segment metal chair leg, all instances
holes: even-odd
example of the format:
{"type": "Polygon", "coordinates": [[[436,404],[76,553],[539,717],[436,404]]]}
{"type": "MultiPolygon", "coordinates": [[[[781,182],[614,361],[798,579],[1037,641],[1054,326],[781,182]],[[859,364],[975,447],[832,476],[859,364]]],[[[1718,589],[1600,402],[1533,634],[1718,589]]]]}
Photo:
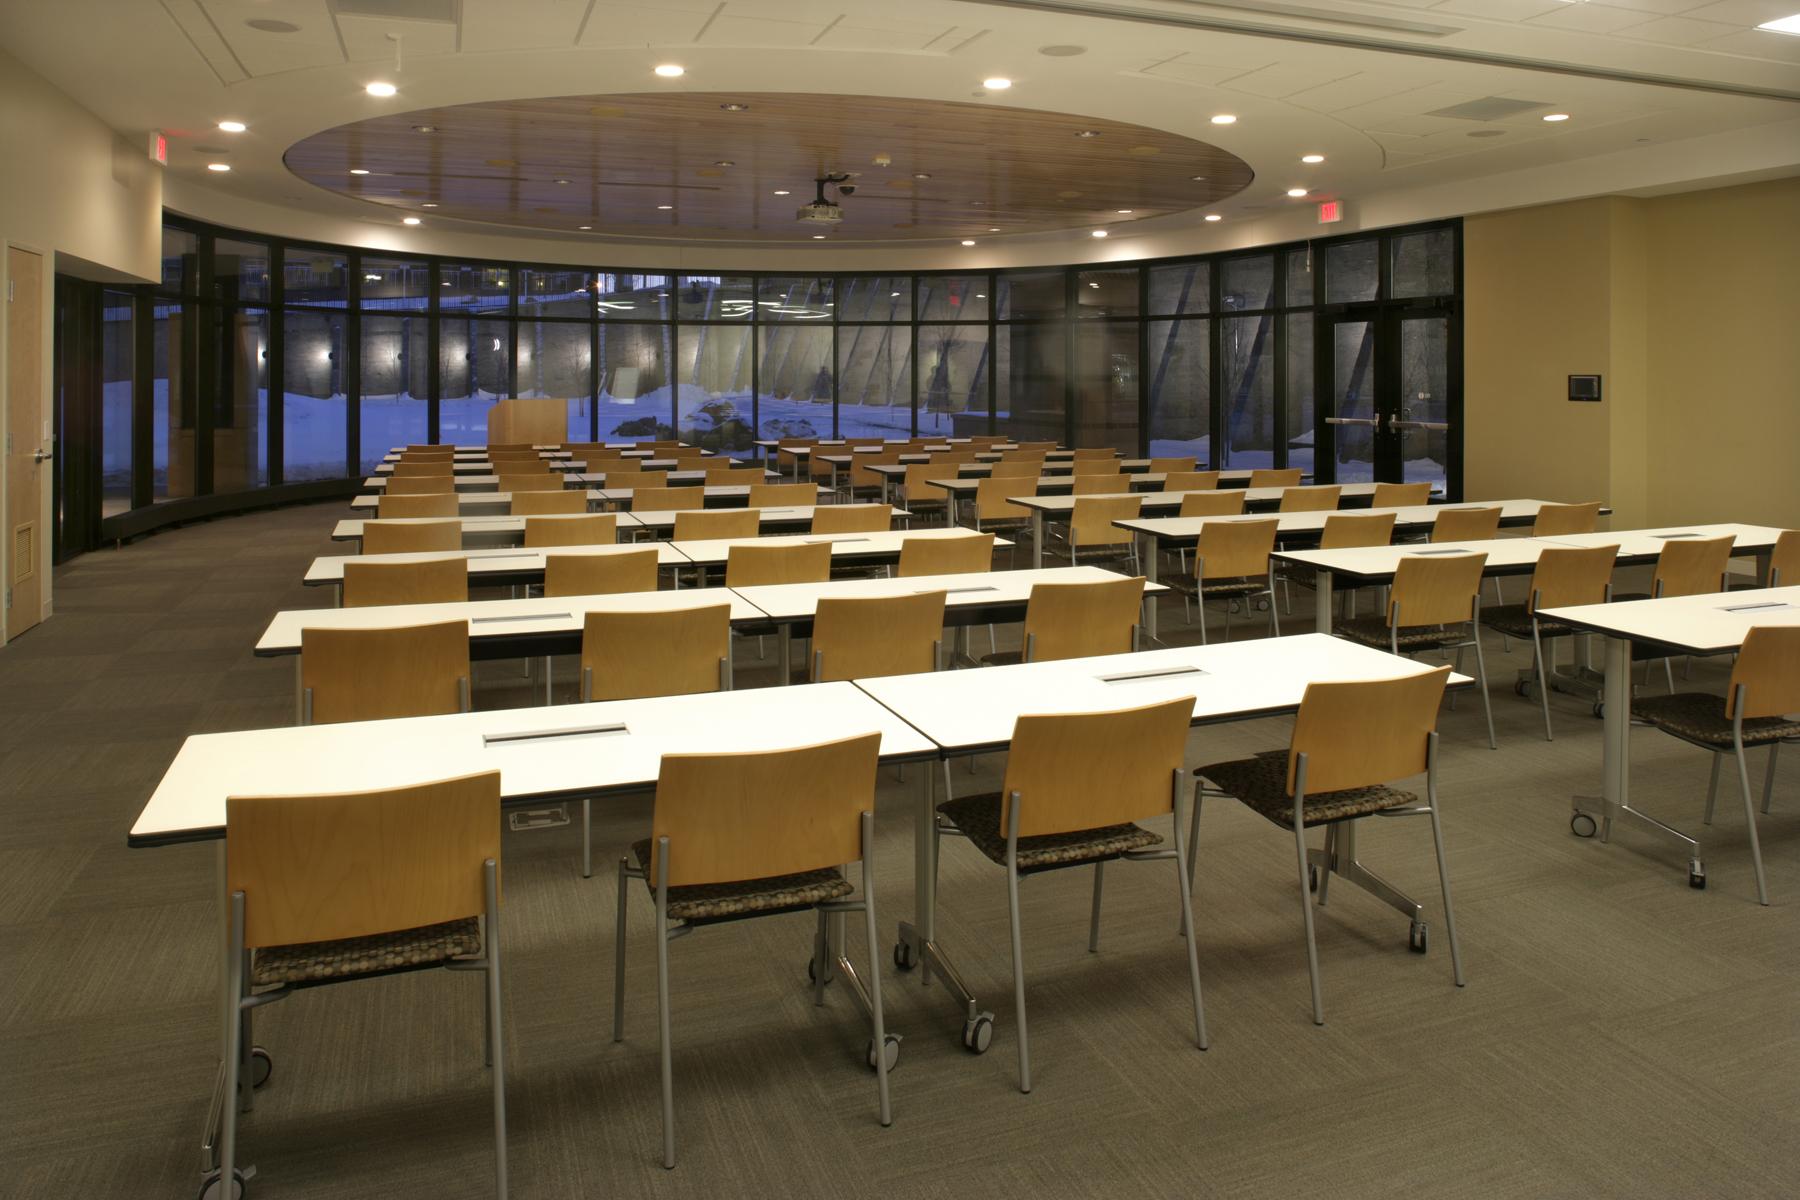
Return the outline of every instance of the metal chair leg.
{"type": "Polygon", "coordinates": [[[887,1063],[886,1038],[881,979],[882,966],[873,888],[874,872],[871,860],[873,839],[873,813],[865,812],[862,816],[863,859],[861,884],[865,919],[865,931],[869,960],[869,985],[878,1091],[879,1119],[883,1128],[891,1125],[892,1117],[887,1063]]]}
{"type": "Polygon", "coordinates": [[[1310,979],[1313,1020],[1315,1025],[1324,1025],[1324,1021],[1312,902],[1308,885],[1308,866],[1304,827],[1297,814],[1293,826],[1297,852],[1299,893],[1302,909],[1310,979]]]}
{"type": "Polygon", "coordinates": [[[1090,935],[1088,948],[1090,953],[1098,953],[1103,884],[1105,863],[1102,859],[1094,864],[1093,890],[1090,923],[1090,935]]]}
{"type": "Polygon", "coordinates": [[[506,1138],[504,1030],[501,971],[501,939],[499,933],[498,878],[497,863],[491,859],[484,862],[484,879],[486,898],[485,944],[487,1005],[491,1016],[488,1025],[488,1052],[491,1063],[496,1157],[495,1163],[497,1196],[504,1200],[508,1193],[508,1163],[506,1138]]]}
{"type": "Polygon", "coordinates": [[[221,1183],[220,1197],[230,1200],[233,1193],[239,1103],[238,1094],[244,1079],[241,1066],[242,1044],[241,1000],[244,989],[244,899],[242,893],[234,893],[228,900],[230,933],[227,950],[227,987],[232,1009],[226,1016],[227,1042],[223,1059],[224,1081],[220,1107],[219,1176],[221,1183]]]}
{"type": "Polygon", "coordinates": [[[675,1165],[675,1145],[672,1072],[671,1023],[668,970],[669,932],[667,923],[669,843],[667,837],[659,839],[657,858],[656,919],[660,1069],[663,1128],[663,1155],[665,1168],[672,1169],[675,1165]]]}
{"type": "Polygon", "coordinates": [[[1186,944],[1192,999],[1194,1010],[1197,1049],[1204,1051],[1210,1046],[1205,1024],[1202,992],[1197,959],[1197,937],[1192,916],[1191,891],[1189,880],[1189,864],[1192,853],[1191,842],[1184,845],[1180,832],[1181,815],[1177,810],[1172,823],[1172,838],[1174,842],[1176,875],[1182,911],[1182,929],[1186,944]]]}
{"type": "Polygon", "coordinates": [[[1722,762],[1722,751],[1714,751],[1712,757],[1712,763],[1706,802],[1703,818],[1703,824],[1710,826],[1713,820],[1716,793],[1722,762]]]}
{"type": "Polygon", "coordinates": [[[1777,757],[1781,742],[1771,742],[1766,770],[1761,808],[1761,812],[1765,814],[1770,812],[1771,806],[1773,785],[1776,773],[1777,757]]]}
{"type": "Polygon", "coordinates": [[[1015,1012],[1020,1092],[1026,1095],[1031,1091],[1028,1033],[1023,969],[1017,870],[1016,863],[1009,857],[1007,868],[1011,954],[1015,1000],[1015,1012]]]}
{"type": "Polygon", "coordinates": [[[1454,918],[1453,905],[1436,792],[1435,767],[1435,733],[1432,733],[1432,752],[1433,764],[1427,780],[1427,798],[1445,916],[1446,930],[1449,938],[1455,986],[1461,987],[1466,985],[1460,955],[1460,946],[1454,918]]]}
{"type": "Polygon", "coordinates": [[[1761,854],[1756,819],[1755,804],[1753,800],[1746,759],[1741,743],[1735,749],[1735,755],[1743,798],[1747,827],[1755,874],[1759,903],[1764,906],[1769,905],[1764,867],[1761,854]]]}
{"type": "Polygon", "coordinates": [[[592,872],[591,798],[583,798],[582,803],[582,878],[591,878],[592,872]]]}
{"type": "Polygon", "coordinates": [[[1479,682],[1481,689],[1490,745],[1490,749],[1497,749],[1497,741],[1495,735],[1492,714],[1491,700],[1485,668],[1484,656],[1479,638],[1479,626],[1476,626],[1473,644],[1479,682]]]}
{"type": "Polygon", "coordinates": [[[1541,637],[1537,629],[1534,618],[1533,633],[1533,641],[1535,662],[1546,741],[1552,741],[1553,737],[1550,712],[1548,701],[1549,685],[1549,675],[1546,666],[1541,637]]]}
{"type": "Polygon", "coordinates": [[[617,900],[615,924],[615,960],[613,1038],[614,1043],[623,1042],[624,1028],[625,971],[628,890],[630,877],[627,872],[628,859],[622,857],[619,862],[617,876],[617,900]]]}

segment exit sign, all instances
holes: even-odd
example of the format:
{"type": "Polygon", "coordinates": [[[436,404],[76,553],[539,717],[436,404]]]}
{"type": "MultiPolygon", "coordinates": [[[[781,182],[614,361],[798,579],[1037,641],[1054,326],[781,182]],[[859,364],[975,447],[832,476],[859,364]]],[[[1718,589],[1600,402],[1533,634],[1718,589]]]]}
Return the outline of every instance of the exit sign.
{"type": "Polygon", "coordinates": [[[160,131],[151,131],[148,136],[147,148],[149,159],[163,166],[167,166],[167,143],[166,136],[160,131]]]}
{"type": "Polygon", "coordinates": [[[1318,221],[1322,224],[1339,222],[1343,216],[1343,203],[1339,200],[1329,200],[1318,203],[1318,221]]]}

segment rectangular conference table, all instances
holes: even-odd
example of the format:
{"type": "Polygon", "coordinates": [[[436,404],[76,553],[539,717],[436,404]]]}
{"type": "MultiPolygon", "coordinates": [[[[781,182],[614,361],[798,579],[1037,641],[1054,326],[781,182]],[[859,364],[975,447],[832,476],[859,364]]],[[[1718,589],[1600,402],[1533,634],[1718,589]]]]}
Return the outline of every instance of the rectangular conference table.
{"type": "MultiPolygon", "coordinates": [[[[465,517],[480,514],[508,515],[513,493],[496,491],[459,491],[454,493],[458,500],[459,511],[465,517]]],[[[379,511],[379,503],[382,493],[364,493],[352,498],[350,505],[353,512],[365,512],[372,516],[379,511]]],[[[603,502],[600,489],[589,487],[585,494],[590,506],[603,502]]]]}
{"type": "MultiPolygon", "coordinates": [[[[644,459],[637,462],[645,471],[663,471],[670,487],[705,483],[707,473],[703,470],[680,469],[680,459],[644,459]]],[[[485,473],[453,475],[453,485],[456,492],[498,490],[500,475],[485,473]]],[[[606,472],[577,470],[564,471],[563,484],[572,487],[601,487],[606,472]]],[[[375,475],[363,480],[363,491],[384,491],[388,485],[389,475],[375,475]]],[[[771,481],[780,478],[772,472],[745,471],[746,475],[755,475],[757,483],[771,481]]]]}
{"type": "MultiPolygon", "coordinates": [[[[495,474],[492,462],[485,458],[452,459],[452,475],[495,474]]],[[[563,456],[554,457],[540,453],[540,459],[548,470],[563,472],[585,470],[586,463],[563,456]]],[[[396,462],[384,460],[374,467],[374,472],[379,475],[392,475],[396,469],[396,462]]]]}
{"type": "MultiPolygon", "coordinates": [[[[558,521],[574,519],[593,514],[535,514],[529,517],[502,515],[464,516],[457,518],[380,518],[382,525],[420,525],[455,519],[461,523],[464,548],[473,548],[522,545],[527,520],[543,520],[558,521]]],[[[350,518],[336,522],[331,533],[331,540],[361,542],[364,528],[370,519],[350,518]]],[[[630,513],[617,513],[617,528],[620,535],[626,535],[639,527],[630,513]]],[[[621,536],[620,541],[629,540],[621,536]]]]}
{"type": "MultiPolygon", "coordinates": [[[[910,538],[934,538],[966,536],[969,530],[897,530],[881,532],[805,535],[734,539],[713,539],[655,544],[677,546],[687,562],[700,567],[717,568],[725,567],[731,546],[741,544],[803,544],[825,542],[831,543],[831,560],[833,567],[849,565],[887,565],[898,563],[903,543],[910,538]]],[[[1010,546],[1010,542],[996,537],[995,548],[1010,546]]]]}
{"type": "MultiPolygon", "coordinates": [[[[763,533],[777,532],[804,533],[810,532],[814,515],[821,506],[786,506],[765,506],[757,510],[760,514],[759,526],[763,533]]],[[[671,510],[635,510],[620,513],[622,528],[626,518],[630,519],[636,529],[652,537],[668,537],[673,530],[680,512],[671,510]]],[[[890,521],[911,517],[905,510],[898,510],[890,514],[890,521]]]]}
{"type": "Polygon", "coordinates": [[[687,565],[689,559],[667,541],[641,544],[626,543],[609,546],[574,546],[533,549],[473,549],[364,555],[322,556],[314,559],[303,577],[305,586],[333,586],[340,605],[345,564],[355,562],[404,563],[459,557],[467,561],[469,582],[473,586],[512,586],[543,582],[548,555],[603,555],[656,549],[659,568],[687,565]]]}
{"type": "MultiPolygon", "coordinates": [[[[945,798],[950,789],[950,758],[1006,750],[1019,715],[1095,711],[1140,706],[1192,696],[1194,726],[1293,713],[1310,682],[1402,678],[1428,669],[1410,660],[1323,635],[1308,634],[1231,643],[1161,649],[1138,653],[856,681],[858,686],[940,747],[945,798]]],[[[936,938],[935,772],[928,771],[915,822],[915,920],[902,925],[896,952],[924,965],[923,982],[935,971],[964,1011],[966,1039],[982,1019],[992,1022],[936,938]]],[[[1335,864],[1319,853],[1318,862],[1366,888],[1351,837],[1341,834],[1335,864]]],[[[1391,889],[1374,894],[1418,920],[1419,906],[1391,889]]],[[[1452,674],[1452,687],[1469,687],[1471,678],[1452,674]]]]}
{"type": "Polygon", "coordinates": [[[1601,842],[1608,842],[1614,819],[1626,818],[1688,847],[1690,885],[1704,888],[1705,876],[1699,841],[1630,805],[1629,778],[1633,643],[1641,644],[1670,655],[1716,655],[1737,651],[1753,626],[1800,624],[1800,587],[1787,586],[1543,610],[1547,616],[1575,628],[1604,636],[1603,733],[1602,795],[1572,797],[1571,829],[1579,836],[1593,837],[1597,827],[1601,842]]]}

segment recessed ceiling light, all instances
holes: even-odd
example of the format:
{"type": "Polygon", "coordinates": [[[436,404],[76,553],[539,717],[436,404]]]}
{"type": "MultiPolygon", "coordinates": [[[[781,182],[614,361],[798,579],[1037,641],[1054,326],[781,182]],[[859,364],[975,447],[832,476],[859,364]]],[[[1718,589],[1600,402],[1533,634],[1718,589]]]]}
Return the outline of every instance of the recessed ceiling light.
{"type": "Polygon", "coordinates": [[[1772,20],[1759,24],[1756,28],[1760,30],[1790,35],[1800,36],[1800,12],[1793,15],[1772,20]]]}
{"type": "Polygon", "coordinates": [[[1056,57],[1069,57],[1078,56],[1086,52],[1086,47],[1069,44],[1055,44],[1039,47],[1038,53],[1045,56],[1056,57]]]}
{"type": "Polygon", "coordinates": [[[1222,220],[1221,214],[1206,214],[1203,219],[1208,222],[1217,222],[1222,220]]]}
{"type": "Polygon", "coordinates": [[[673,205],[664,204],[656,206],[659,211],[668,211],[673,209],[673,205]]]}
{"type": "Polygon", "coordinates": [[[1215,125],[1230,125],[1236,123],[1237,117],[1232,114],[1215,114],[1210,119],[1211,123],[1215,125]]]}
{"type": "Polygon", "coordinates": [[[439,206],[437,202],[425,202],[421,204],[421,208],[433,209],[439,206]]]}
{"type": "Polygon", "coordinates": [[[1106,238],[1108,235],[1108,231],[1102,229],[1100,230],[1094,230],[1091,235],[1095,238],[1106,238]]]}
{"type": "Polygon", "coordinates": [[[408,216],[402,219],[402,224],[410,226],[417,226],[422,224],[421,218],[408,216]]]}
{"type": "Polygon", "coordinates": [[[659,64],[654,69],[654,75],[665,78],[674,78],[684,76],[685,68],[676,64],[659,64]]]}
{"type": "Polygon", "coordinates": [[[228,172],[232,169],[230,165],[222,162],[215,162],[207,164],[207,170],[214,172],[223,173],[228,172]]]}
{"type": "Polygon", "coordinates": [[[591,231],[592,227],[591,225],[582,225],[578,226],[578,230],[583,231],[591,231]]]}
{"type": "Polygon", "coordinates": [[[395,96],[398,89],[393,83],[377,81],[367,84],[365,88],[366,93],[372,96],[385,98],[395,96]]]}
{"type": "Polygon", "coordinates": [[[1286,189],[1286,195],[1292,198],[1300,198],[1308,195],[1308,189],[1299,187],[1286,189]]]}
{"type": "Polygon", "coordinates": [[[928,180],[933,177],[928,173],[919,172],[912,175],[915,180],[928,180]]]}
{"type": "Polygon", "coordinates": [[[821,234],[812,235],[813,240],[824,240],[827,235],[821,234]]]}
{"type": "Polygon", "coordinates": [[[244,122],[232,120],[225,120],[218,122],[217,127],[219,130],[230,133],[241,133],[246,131],[247,127],[244,122]]]}
{"type": "Polygon", "coordinates": [[[1074,135],[1081,139],[1090,139],[1097,138],[1101,136],[1100,132],[1095,130],[1081,130],[1074,135]]]}
{"type": "Polygon", "coordinates": [[[371,173],[368,169],[358,168],[349,169],[349,174],[355,176],[365,176],[371,173]]]}
{"type": "Polygon", "coordinates": [[[1128,208],[1115,210],[1118,215],[1125,215],[1132,214],[1134,210],[1128,208]]]}
{"type": "Polygon", "coordinates": [[[436,133],[437,129],[436,125],[426,124],[412,126],[414,131],[426,134],[436,133]]]}
{"type": "Polygon", "coordinates": [[[890,292],[890,298],[896,298],[900,297],[901,293],[899,292],[890,292]]]}
{"type": "Polygon", "coordinates": [[[1319,154],[1306,154],[1301,157],[1301,162],[1307,164],[1317,164],[1325,161],[1324,156],[1319,154]]]}
{"type": "Polygon", "coordinates": [[[261,32],[284,34],[299,32],[300,26],[287,21],[272,19],[258,18],[244,21],[246,26],[261,32]]]}
{"type": "Polygon", "coordinates": [[[1207,177],[1203,175],[1190,176],[1191,181],[1198,182],[1202,182],[1206,181],[1207,177]]]}
{"type": "Polygon", "coordinates": [[[963,239],[960,244],[966,247],[977,245],[975,241],[971,239],[963,239]]]}
{"type": "Polygon", "coordinates": [[[568,185],[571,181],[566,178],[558,178],[553,181],[558,185],[568,185]]]}
{"type": "Polygon", "coordinates": [[[977,299],[986,299],[986,295],[978,293],[976,296],[977,299]]]}
{"type": "Polygon", "coordinates": [[[719,105],[722,110],[730,112],[740,112],[747,111],[750,106],[746,104],[738,102],[730,102],[719,105]]]}
{"type": "Polygon", "coordinates": [[[987,231],[991,233],[997,233],[1001,231],[999,227],[990,227],[987,231]]]}
{"type": "Polygon", "coordinates": [[[774,196],[786,196],[791,194],[791,190],[782,189],[773,191],[774,196]]]}
{"type": "Polygon", "coordinates": [[[991,77],[983,80],[982,86],[989,90],[1006,90],[1012,86],[1012,82],[1009,78],[1001,77],[991,77]]]}
{"type": "Polygon", "coordinates": [[[1098,289],[1101,285],[1096,281],[1089,281],[1089,287],[1093,289],[1098,289]]]}
{"type": "Polygon", "coordinates": [[[713,166],[724,168],[734,167],[736,165],[734,161],[730,160],[719,160],[714,162],[713,166]]]}
{"type": "Polygon", "coordinates": [[[1566,113],[1551,113],[1543,116],[1542,119],[1546,122],[1561,122],[1570,119],[1570,115],[1566,113]]]}

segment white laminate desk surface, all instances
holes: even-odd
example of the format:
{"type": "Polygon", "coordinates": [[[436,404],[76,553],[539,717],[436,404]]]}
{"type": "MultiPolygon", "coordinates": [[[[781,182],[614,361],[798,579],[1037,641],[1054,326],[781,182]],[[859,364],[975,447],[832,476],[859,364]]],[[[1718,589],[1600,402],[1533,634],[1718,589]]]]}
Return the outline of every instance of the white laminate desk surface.
{"type": "MultiPolygon", "coordinates": [[[[459,458],[452,461],[452,473],[457,475],[470,474],[497,474],[491,461],[485,458],[466,459],[459,458]]],[[[584,470],[586,466],[584,462],[565,457],[552,457],[546,454],[539,455],[548,470],[560,472],[579,471],[584,470]]],[[[374,470],[377,475],[392,475],[396,468],[393,462],[384,460],[375,466],[374,470]]]]}
{"type": "MultiPolygon", "coordinates": [[[[1048,516],[1070,512],[1077,497],[1064,494],[1009,497],[1008,503],[1042,511],[1048,516]]],[[[1171,492],[1161,491],[1144,492],[1120,491],[1103,494],[1110,497],[1131,496],[1141,497],[1144,511],[1158,509],[1179,509],[1184,491],[1171,492]]],[[[1275,487],[1214,489],[1244,496],[1246,505],[1278,504],[1285,488],[1275,487]]],[[[1341,484],[1340,500],[1372,496],[1377,485],[1370,483],[1341,484]]],[[[1157,480],[1163,477],[1158,475],[1136,475],[1131,480],[1157,480]]],[[[1485,507],[1485,504],[1467,504],[1459,507],[1485,507]]],[[[1344,511],[1358,512],[1371,511],[1366,509],[1349,509],[1344,511]]]]}
{"type": "Polygon", "coordinates": [[[1544,616],[1581,628],[1619,638],[1655,643],[1699,655],[1737,650],[1752,627],[1800,624],[1800,587],[1781,587],[1612,603],[1544,610],[1544,616]]]}
{"type": "Polygon", "coordinates": [[[1727,536],[1734,538],[1733,555],[1757,553],[1771,549],[1782,530],[1776,527],[1735,523],[1719,523],[1673,526],[1573,535],[1551,535],[1550,540],[1560,544],[1582,546],[1618,544],[1621,557],[1655,557],[1672,540],[1703,540],[1727,536]]]}
{"type": "Polygon", "coordinates": [[[581,631],[588,612],[664,612],[728,605],[735,624],[762,621],[762,611],[727,588],[649,592],[346,608],[286,610],[277,613],[256,644],[255,652],[259,657],[299,653],[302,631],[309,629],[377,629],[461,620],[468,620],[471,640],[581,631]]]}
{"type": "MultiPolygon", "coordinates": [[[[512,494],[508,492],[457,492],[460,512],[466,514],[499,510],[503,513],[510,509],[512,494]]],[[[364,494],[353,498],[350,505],[353,510],[379,510],[380,495],[375,494],[364,494]]],[[[585,494],[590,505],[602,499],[601,491],[595,488],[589,488],[585,494]]]]}
{"type": "Polygon", "coordinates": [[[1469,541],[1432,543],[1410,543],[1328,550],[1277,551],[1272,557],[1286,563],[1297,563],[1363,580],[1391,578],[1405,560],[1476,553],[1486,554],[1485,573],[1527,570],[1535,565],[1543,550],[1556,544],[1548,539],[1514,537],[1469,541]]]}
{"type": "MultiPolygon", "coordinates": [[[[1315,534],[1322,531],[1328,519],[1336,515],[1359,517],[1374,514],[1393,513],[1397,529],[1431,527],[1442,512],[1463,508],[1484,506],[1456,505],[1419,505],[1376,509],[1367,508],[1295,513],[1249,513],[1225,517],[1144,517],[1114,521],[1113,525],[1162,539],[1193,540],[1208,522],[1278,519],[1280,536],[1315,534]]],[[[1517,499],[1494,502],[1502,508],[1502,524],[1528,522],[1535,518],[1539,509],[1549,502],[1532,499],[1517,499]]]]}
{"type": "MultiPolygon", "coordinates": [[[[667,470],[661,478],[647,486],[716,486],[706,484],[707,472],[703,470],[667,470]]],[[[745,479],[745,483],[731,486],[747,487],[750,483],[779,482],[783,477],[772,471],[739,470],[732,472],[734,479],[740,475],[745,479]]],[[[565,477],[569,482],[598,488],[604,486],[605,471],[572,473],[565,477]]]]}
{"type": "MultiPolygon", "coordinates": [[[[864,558],[897,557],[905,540],[909,538],[971,537],[973,530],[954,528],[915,531],[895,530],[882,532],[796,535],[742,539],[697,540],[678,543],[687,560],[696,565],[718,565],[726,562],[731,546],[743,544],[766,545],[830,542],[834,561],[864,558]]],[[[1012,545],[1005,538],[995,538],[994,547],[999,548],[1012,545]]]]}
{"type": "MultiPolygon", "coordinates": [[[[870,598],[912,595],[930,591],[945,590],[947,609],[1009,604],[1023,606],[1037,583],[1089,583],[1121,579],[1121,574],[1092,566],[1071,567],[890,578],[855,579],[736,588],[737,594],[778,622],[811,620],[821,600],[832,598],[870,598]]],[[[1146,584],[1147,594],[1166,590],[1162,585],[1146,584]]]]}
{"type": "MultiPolygon", "coordinates": [[[[810,525],[815,506],[766,506],[757,510],[761,514],[760,523],[763,527],[780,526],[810,525]]],[[[624,514],[631,517],[643,528],[660,531],[672,530],[679,515],[678,510],[634,510],[624,514]]],[[[716,512],[748,512],[748,509],[711,509],[699,511],[716,512]]]]}
{"type": "Polygon", "coordinates": [[[931,756],[937,750],[927,739],[848,682],[763,689],[189,736],[129,832],[134,846],[222,837],[227,796],[343,793],[391,788],[498,768],[504,804],[653,786],[664,754],[738,752],[791,748],[878,731],[883,759],[897,761],[931,756]],[[564,736],[486,743],[488,736],[566,731],[564,736]],[[609,725],[625,726],[614,732],[579,732],[609,725]]]}
{"type": "MultiPolygon", "coordinates": [[[[465,543],[473,539],[518,539],[523,537],[527,520],[541,520],[558,521],[576,519],[597,514],[534,514],[529,517],[505,515],[479,516],[464,516],[459,518],[465,543]]],[[[363,538],[365,525],[374,523],[372,519],[351,518],[337,521],[330,538],[337,541],[355,541],[363,538]]],[[[391,518],[379,519],[385,525],[428,525],[453,518],[391,518]]],[[[618,531],[622,534],[637,526],[630,513],[616,513],[618,531]]]]}
{"type": "Polygon", "coordinates": [[[417,562],[446,558],[461,558],[467,561],[472,582],[479,582],[482,575],[543,572],[547,555],[597,555],[626,553],[653,548],[657,550],[659,566],[685,565],[689,560],[669,542],[645,542],[641,544],[621,544],[610,546],[578,546],[507,550],[492,549],[337,556],[324,556],[314,559],[303,578],[307,586],[342,583],[345,563],[355,562],[396,563],[417,562]]]}
{"type": "MultiPolygon", "coordinates": [[[[1429,669],[1407,659],[1322,634],[1305,634],[1206,646],[1191,646],[1107,656],[857,681],[858,686],[950,752],[965,752],[1008,744],[1019,715],[1114,710],[1148,705],[1181,697],[1194,697],[1194,723],[1225,720],[1290,711],[1297,708],[1309,682],[1388,679],[1417,674],[1429,669]]],[[[1452,684],[1468,685],[1469,678],[1452,674],[1452,684]]]]}

